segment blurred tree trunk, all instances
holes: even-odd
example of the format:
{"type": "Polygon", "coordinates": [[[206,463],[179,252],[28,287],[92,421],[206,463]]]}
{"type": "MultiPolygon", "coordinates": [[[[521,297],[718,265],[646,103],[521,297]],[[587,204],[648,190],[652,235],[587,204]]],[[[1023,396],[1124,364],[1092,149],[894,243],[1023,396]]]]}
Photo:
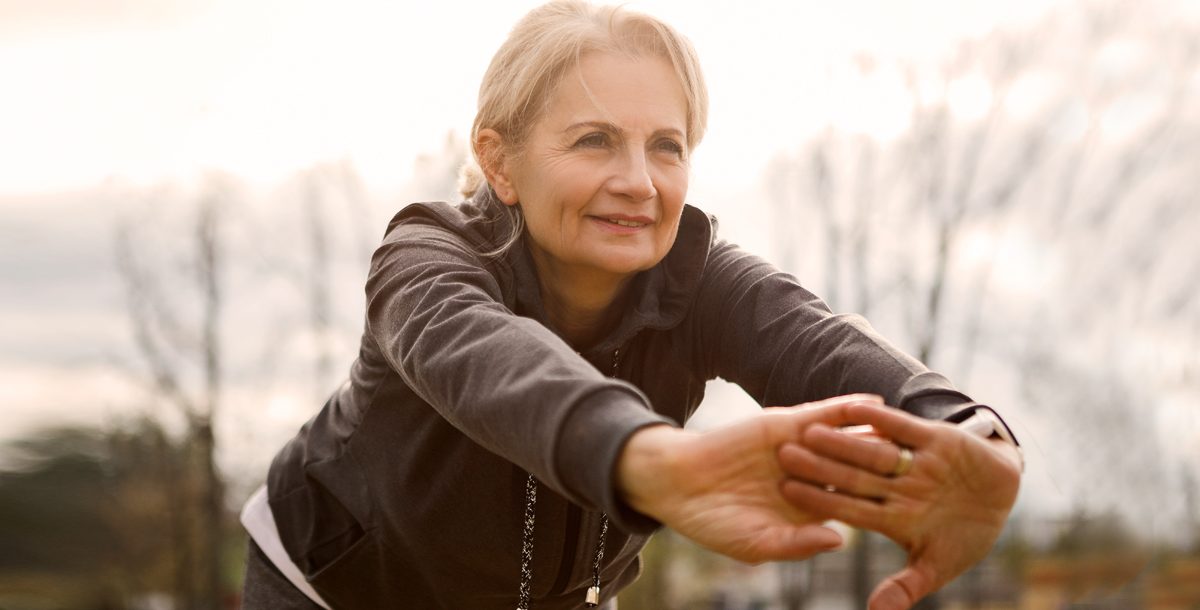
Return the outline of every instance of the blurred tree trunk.
{"type": "Polygon", "coordinates": [[[310,327],[314,344],[314,396],[317,401],[323,401],[329,394],[333,382],[334,368],[332,337],[333,297],[331,285],[331,250],[328,223],[323,212],[325,198],[321,191],[324,174],[332,172],[329,168],[319,167],[306,173],[302,210],[307,230],[308,243],[310,255],[309,267],[305,282],[309,306],[310,327]]]}
{"type": "Polygon", "coordinates": [[[851,585],[855,608],[867,608],[868,599],[875,586],[871,579],[871,533],[861,529],[854,532],[855,537],[852,558],[851,585]]]}
{"type": "Polygon", "coordinates": [[[201,610],[218,609],[222,595],[221,551],[225,517],[223,483],[215,461],[217,447],[213,426],[221,405],[223,348],[220,335],[223,308],[222,275],[226,264],[221,236],[222,214],[228,193],[220,184],[212,183],[198,201],[192,228],[194,239],[185,274],[175,269],[156,273],[152,268],[170,257],[170,252],[148,253],[148,236],[134,234],[142,219],[129,219],[118,226],[116,247],[119,272],[125,284],[135,343],[149,373],[151,391],[183,419],[185,430],[182,472],[170,472],[167,492],[172,501],[172,529],[178,542],[176,566],[177,600],[182,608],[201,610]],[[193,324],[185,324],[179,312],[186,303],[165,296],[193,293],[200,306],[193,324]]]}
{"type": "Polygon", "coordinates": [[[804,610],[811,590],[812,577],[815,564],[821,559],[818,555],[804,561],[786,561],[778,564],[779,568],[783,606],[785,610],[804,610]]]}
{"type": "Polygon", "coordinates": [[[203,593],[196,598],[202,608],[217,608],[221,600],[221,534],[223,530],[223,485],[215,462],[216,446],[213,423],[219,409],[222,388],[221,361],[222,348],[219,329],[221,319],[222,297],[220,283],[223,260],[219,229],[220,202],[214,192],[203,198],[196,228],[198,269],[197,281],[203,296],[201,349],[203,353],[203,371],[204,387],[202,397],[203,407],[193,418],[192,435],[196,443],[202,470],[201,477],[202,492],[200,569],[203,593]]]}

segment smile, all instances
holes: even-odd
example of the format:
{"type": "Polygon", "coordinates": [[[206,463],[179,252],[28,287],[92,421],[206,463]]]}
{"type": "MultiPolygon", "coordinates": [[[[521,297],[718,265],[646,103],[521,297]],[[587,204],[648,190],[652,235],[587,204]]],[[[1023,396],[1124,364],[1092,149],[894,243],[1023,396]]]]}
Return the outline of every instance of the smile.
{"type": "Polygon", "coordinates": [[[595,220],[610,226],[634,229],[638,229],[646,226],[652,224],[651,219],[644,217],[630,217],[622,215],[615,215],[611,216],[590,216],[595,220]]]}

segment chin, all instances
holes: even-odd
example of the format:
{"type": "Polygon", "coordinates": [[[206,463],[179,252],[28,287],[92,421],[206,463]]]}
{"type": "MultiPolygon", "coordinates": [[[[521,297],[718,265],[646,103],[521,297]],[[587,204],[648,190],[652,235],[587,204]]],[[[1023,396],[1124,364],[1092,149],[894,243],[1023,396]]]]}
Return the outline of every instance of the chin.
{"type": "Polygon", "coordinates": [[[650,269],[659,263],[666,256],[666,250],[660,253],[657,248],[643,247],[629,247],[633,244],[626,244],[615,246],[611,244],[592,245],[588,248],[578,253],[583,256],[575,260],[584,265],[603,272],[616,275],[629,275],[650,269]]]}
{"type": "Polygon", "coordinates": [[[661,261],[661,257],[644,257],[624,257],[616,259],[611,258],[598,264],[597,267],[614,274],[625,275],[633,274],[650,269],[661,261]]]}

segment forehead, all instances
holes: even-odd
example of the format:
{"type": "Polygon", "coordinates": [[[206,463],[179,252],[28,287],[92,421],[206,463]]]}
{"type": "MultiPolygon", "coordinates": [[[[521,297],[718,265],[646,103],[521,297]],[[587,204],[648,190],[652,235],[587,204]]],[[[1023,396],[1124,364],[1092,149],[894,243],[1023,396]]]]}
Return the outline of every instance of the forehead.
{"type": "Polygon", "coordinates": [[[590,53],[581,58],[580,62],[563,76],[549,102],[541,127],[557,131],[579,122],[606,122],[624,130],[644,130],[649,132],[672,129],[684,134],[687,126],[687,104],[684,90],[670,62],[665,58],[650,56],[631,57],[609,53],[590,53]]]}

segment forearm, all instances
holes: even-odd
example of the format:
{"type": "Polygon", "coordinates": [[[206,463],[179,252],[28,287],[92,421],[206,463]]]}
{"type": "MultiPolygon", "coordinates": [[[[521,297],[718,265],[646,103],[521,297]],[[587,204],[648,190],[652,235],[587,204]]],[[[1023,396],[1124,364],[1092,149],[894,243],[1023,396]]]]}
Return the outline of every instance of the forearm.
{"type": "Polygon", "coordinates": [[[707,376],[724,378],[740,385],[763,406],[788,406],[856,392],[881,395],[886,403],[927,418],[940,419],[971,403],[969,398],[956,390],[951,383],[887,341],[862,316],[834,313],[792,275],[781,272],[768,262],[728,244],[720,244],[712,252],[701,292],[696,305],[697,355],[707,376]]]}

